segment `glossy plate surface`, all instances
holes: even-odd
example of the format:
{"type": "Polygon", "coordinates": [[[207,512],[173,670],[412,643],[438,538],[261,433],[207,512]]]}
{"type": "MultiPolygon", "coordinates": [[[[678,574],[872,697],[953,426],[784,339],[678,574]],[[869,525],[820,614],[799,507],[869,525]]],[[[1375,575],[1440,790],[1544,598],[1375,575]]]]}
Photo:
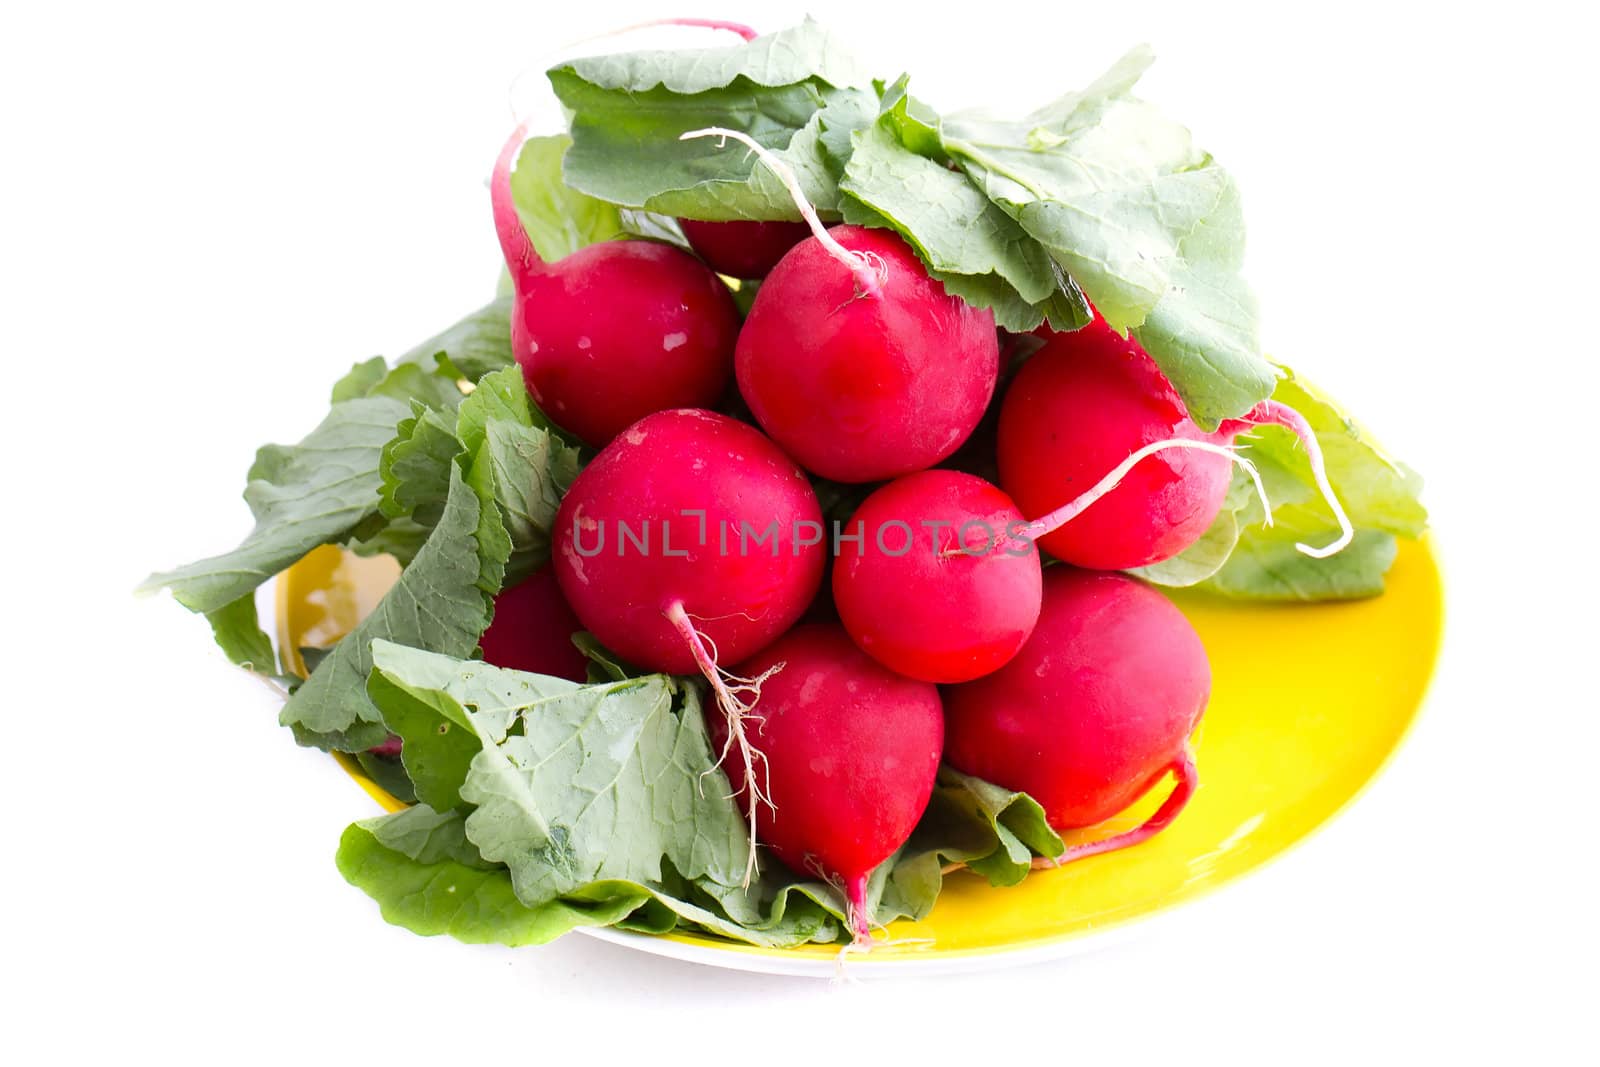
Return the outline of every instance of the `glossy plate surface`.
{"type": "MultiPolygon", "coordinates": [[[[1195,745],[1203,785],[1175,825],[1144,845],[1031,876],[1018,886],[1000,890],[967,873],[948,877],[935,909],[925,920],[892,924],[888,943],[850,966],[874,972],[966,970],[1068,954],[1127,922],[1171,909],[1265,863],[1309,834],[1359,793],[1393,752],[1418,711],[1437,656],[1442,626],[1441,578],[1427,541],[1402,544],[1384,596],[1370,601],[1309,606],[1240,604],[1199,596],[1172,597],[1199,630],[1211,659],[1215,689],[1195,745]]],[[[348,631],[374,605],[399,572],[388,558],[362,559],[325,546],[278,578],[278,628],[286,648],[324,646],[348,631]]],[[[699,962],[765,972],[833,974],[838,949],[822,945],[774,951],[677,933],[663,938],[603,929],[585,932],[631,947],[699,962]]],[[[1134,825],[1153,809],[1167,788],[1164,784],[1119,819],[1083,836],[1100,836],[1134,825]]],[[[386,808],[399,806],[344,759],[345,768],[386,808]]]]}

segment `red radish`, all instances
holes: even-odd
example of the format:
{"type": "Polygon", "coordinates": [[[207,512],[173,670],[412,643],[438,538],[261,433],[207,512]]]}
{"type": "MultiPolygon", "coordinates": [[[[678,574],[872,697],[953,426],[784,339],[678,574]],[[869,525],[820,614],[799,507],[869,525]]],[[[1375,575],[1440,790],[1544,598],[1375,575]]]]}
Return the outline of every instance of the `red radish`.
{"type": "Polygon", "coordinates": [[[1278,424],[1293,430],[1306,447],[1315,477],[1341,528],[1341,538],[1326,547],[1299,546],[1302,551],[1319,558],[1341,550],[1354,533],[1327,480],[1315,436],[1296,411],[1274,401],[1265,401],[1241,419],[1227,421],[1210,434],[1193,424],[1175,390],[1135,339],[1120,337],[1098,314],[1089,325],[1075,332],[1055,335],[1019,370],[1002,403],[998,435],[999,481],[1026,515],[1045,515],[1032,534],[1051,555],[1079,566],[1109,570],[1138,567],[1168,559],[1194,544],[1216,518],[1230,482],[1226,449],[1238,434],[1257,425],[1278,424]],[[1066,518],[1053,514],[1133,453],[1159,442],[1198,443],[1199,447],[1165,449],[1157,461],[1138,464],[1091,508],[1084,504],[1066,518]]]}
{"type": "Polygon", "coordinates": [[[1194,793],[1198,780],[1189,741],[1210,697],[1210,667],[1200,639],[1185,617],[1163,595],[1131,578],[1056,566],[1046,570],[1042,611],[1032,637],[1012,661],[992,675],[946,690],[947,761],[957,769],[1037,799],[1054,829],[1069,830],[1096,825],[1127,808],[1170,771],[1177,776],[1177,787],[1155,815],[1137,829],[1073,848],[1035,865],[1053,865],[1138,843],[1160,831],[1176,817],[1194,793]]]}
{"type": "Polygon", "coordinates": [[[937,469],[904,476],[873,492],[856,511],[842,532],[861,539],[847,544],[842,536],[831,582],[841,621],[857,644],[881,663],[908,677],[939,683],[963,682],[988,674],[1007,663],[1029,637],[1038,616],[1041,593],[1040,565],[1030,543],[999,552],[994,545],[1004,533],[1025,526],[1022,514],[1001,490],[975,475],[937,469]]]}
{"type": "Polygon", "coordinates": [[[808,471],[841,482],[873,481],[927,468],[952,454],[976,428],[997,382],[999,354],[993,315],[947,293],[928,273],[912,249],[893,231],[844,225],[825,230],[788,167],[747,135],[720,127],[686,133],[682,137],[731,137],[749,146],[786,185],[813,234],[786,254],[761,285],[739,336],[734,363],[740,391],[761,427],[808,471]]]}
{"type": "Polygon", "coordinates": [[[533,399],[553,421],[597,448],[642,416],[668,408],[714,406],[726,391],[739,324],[731,294],[715,273],[683,250],[652,241],[621,239],[590,245],[550,264],[541,260],[517,215],[510,187],[511,167],[526,134],[520,127],[505,145],[494,170],[491,189],[496,228],[515,292],[511,326],[512,348],[533,399]]]}
{"type": "Polygon", "coordinates": [[[820,585],[826,555],[819,502],[804,474],[773,443],[749,425],[709,411],[679,409],[647,416],[618,435],[575,479],[557,512],[553,563],[562,591],[580,620],[600,643],[639,668],[678,674],[700,672],[710,683],[742,762],[753,808],[761,798],[751,768],[760,755],[751,747],[742,720],[760,694],[761,677],[732,675],[719,666],[755,655],[793,625],[807,609],[820,585]]]}
{"type": "Polygon", "coordinates": [[[582,682],[587,678],[587,660],[573,643],[572,636],[584,628],[562,595],[553,569],[547,565],[516,585],[504,590],[495,598],[493,620],[479,641],[484,660],[494,666],[524,671],[582,682]]]}
{"type": "Polygon", "coordinates": [[[740,279],[763,279],[791,248],[810,235],[809,227],[804,223],[777,221],[709,221],[678,219],[680,226],[693,249],[712,269],[721,274],[740,279]]]}
{"type": "MultiPolygon", "coordinates": [[[[770,805],[753,810],[761,839],[790,869],[840,885],[847,901],[848,922],[857,945],[871,941],[866,892],[869,875],[907,841],[927,806],[937,775],[944,729],[939,692],[933,685],[900,677],[864,655],[836,625],[811,624],[798,627],[737,670],[747,676],[771,675],[764,688],[755,728],[756,742],[766,758],[760,771],[770,805]]],[[[727,769],[734,789],[749,796],[744,766],[735,762],[727,769]]],[[[715,718],[710,725],[714,744],[727,745],[726,727],[715,718]]]]}

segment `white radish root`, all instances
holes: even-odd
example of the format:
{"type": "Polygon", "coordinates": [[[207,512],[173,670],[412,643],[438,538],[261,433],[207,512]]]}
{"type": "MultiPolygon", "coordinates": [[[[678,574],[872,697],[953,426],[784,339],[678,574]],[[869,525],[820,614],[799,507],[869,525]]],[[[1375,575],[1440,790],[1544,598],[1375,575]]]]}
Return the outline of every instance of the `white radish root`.
{"type": "Polygon", "coordinates": [[[722,127],[712,127],[683,133],[679,139],[684,140],[717,137],[720,145],[731,138],[747,146],[783,184],[795,203],[797,209],[815,237],[828,253],[851,271],[861,292],[865,294],[876,294],[884,283],[885,267],[874,255],[848,250],[832,236],[805,195],[793,170],[774,154],[746,133],[722,127]]]}
{"type": "Polygon", "coordinates": [[[1333,542],[1319,547],[1297,542],[1296,549],[1308,557],[1320,559],[1334,555],[1349,545],[1355,536],[1353,525],[1331,485],[1326,469],[1324,456],[1314,431],[1299,412],[1280,402],[1267,400],[1260,403],[1242,418],[1226,422],[1219,429],[1219,434],[1234,434],[1255,426],[1274,425],[1290,430],[1306,451],[1314,481],[1320,494],[1331,510],[1340,529],[1340,535],[1333,542]]]}
{"type": "Polygon", "coordinates": [[[1024,542],[1034,542],[1070,522],[1097,501],[1114,490],[1142,460],[1169,449],[1191,449],[1224,456],[1244,470],[1251,479],[1260,498],[1265,515],[1264,525],[1272,526],[1271,505],[1263,482],[1255,465],[1230,446],[1186,438],[1173,438],[1147,444],[1129,455],[1094,485],[1063,506],[998,539],[994,547],[999,550],[1015,547],[1024,542]]]}
{"type": "Polygon", "coordinates": [[[753,678],[733,674],[719,666],[714,645],[697,630],[681,601],[676,601],[665,611],[668,619],[690,647],[698,667],[712,689],[714,699],[727,727],[726,739],[712,769],[720,768],[731,754],[736,754],[740,761],[744,780],[744,800],[748,821],[749,850],[742,886],[748,888],[757,868],[757,809],[764,804],[770,810],[777,810],[770,798],[767,758],[751,741],[747,726],[761,721],[752,714],[759,700],[764,681],[785,667],[780,662],[753,678]]]}

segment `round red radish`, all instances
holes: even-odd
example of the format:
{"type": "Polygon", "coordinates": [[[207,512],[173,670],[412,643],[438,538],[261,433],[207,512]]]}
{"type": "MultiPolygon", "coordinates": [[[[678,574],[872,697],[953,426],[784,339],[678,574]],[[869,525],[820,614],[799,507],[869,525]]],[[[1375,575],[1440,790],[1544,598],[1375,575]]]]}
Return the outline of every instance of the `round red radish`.
{"type": "Polygon", "coordinates": [[[696,254],[717,273],[740,279],[763,279],[790,249],[809,235],[809,229],[804,222],[712,221],[680,219],[679,224],[696,254]]]}
{"type": "Polygon", "coordinates": [[[951,683],[976,679],[1005,665],[1026,642],[1039,616],[1042,578],[1038,554],[1029,541],[1000,544],[1007,534],[1024,525],[1023,515],[1002,491],[975,475],[935,469],[904,476],[876,490],[864,501],[842,531],[861,540],[841,543],[832,578],[834,598],[842,624],[859,646],[881,663],[906,676],[932,682],[951,683]]]}
{"type": "Polygon", "coordinates": [[[1318,438],[1297,411],[1270,398],[1207,434],[1193,422],[1172,386],[1137,340],[1120,337],[1099,316],[1074,333],[1054,334],[1020,369],[1002,401],[996,450],[1001,484],[1025,513],[1036,517],[1025,533],[1058,558],[1082,567],[1107,570],[1127,569],[1167,560],[1195,543],[1216,519],[1230,484],[1229,463],[1238,462],[1264,497],[1265,488],[1253,466],[1230,448],[1239,433],[1266,425],[1283,426],[1299,438],[1318,489],[1340,529],[1340,536],[1325,546],[1295,545],[1313,559],[1333,555],[1350,543],[1355,530],[1330,484],[1318,438]]]}
{"type": "Polygon", "coordinates": [[[839,482],[875,481],[927,468],[952,454],[973,432],[996,385],[999,347],[992,314],[947,293],[900,237],[886,230],[839,225],[826,232],[837,245],[832,249],[814,236],[797,244],[765,278],[736,343],[735,368],[740,391],[761,427],[807,470],[839,482]]]}
{"type": "MultiPolygon", "coordinates": [[[[1076,332],[1055,335],[1021,367],[1003,399],[998,434],[999,481],[1026,516],[1037,517],[1070,502],[1141,446],[1172,439],[1215,440],[1192,423],[1177,393],[1136,340],[1121,338],[1099,317],[1076,332]]],[[[1174,556],[1198,540],[1218,515],[1230,482],[1230,462],[1224,455],[1192,449],[1170,449],[1148,458],[1128,472],[1119,485],[1070,522],[1039,538],[1039,544],[1057,558],[1087,568],[1117,570],[1150,564],[1174,556]]]]}
{"type": "MultiPolygon", "coordinates": [[[[851,929],[857,943],[871,939],[865,891],[869,875],[907,841],[928,804],[940,760],[943,726],[939,693],[933,685],[900,677],[863,654],[837,625],[812,624],[798,627],[736,671],[751,678],[774,670],[765,682],[751,738],[765,757],[755,773],[769,803],[755,806],[759,837],[794,872],[841,884],[847,900],[851,929]]],[[[734,790],[749,796],[744,767],[730,759],[725,764],[734,790]]],[[[709,724],[714,745],[721,750],[730,740],[720,717],[712,716],[709,724]]]]}
{"type": "Polygon", "coordinates": [[[674,673],[694,672],[701,666],[672,611],[676,604],[724,665],[752,655],[788,629],[807,608],[819,586],[826,554],[817,497],[802,472],[756,429],[725,416],[698,410],[672,410],[645,417],[619,435],[576,477],[557,514],[553,559],[562,592],[585,627],[606,647],[637,667],[674,673]]]}
{"type": "Polygon", "coordinates": [[[1169,771],[1179,774],[1179,785],[1157,816],[1136,831],[1069,851],[1063,860],[1134,844],[1163,828],[1187,802],[1196,784],[1189,740],[1210,698],[1211,674],[1202,642],[1186,618],[1163,595],[1131,578],[1054,566],[1045,571],[1042,610],[1031,638],[1007,665],[989,676],[946,690],[947,761],[957,769],[1009,789],[1026,792],[1041,804],[1053,828],[1064,830],[1093,826],[1126,809],[1169,771]]]}
{"type": "Polygon", "coordinates": [[[516,585],[504,590],[495,598],[492,622],[479,641],[485,662],[495,666],[583,682],[587,675],[587,660],[573,643],[572,636],[584,628],[562,595],[553,569],[546,565],[516,585]]]}
{"type": "MultiPolygon", "coordinates": [[[[817,496],[802,472],[770,441],[749,425],[712,412],[681,408],[645,417],[618,435],[573,481],[557,514],[553,560],[562,591],[587,630],[624,660],[651,671],[701,674],[709,684],[721,719],[738,746],[734,762],[745,769],[741,781],[751,783],[760,751],[751,744],[745,719],[760,697],[762,679],[732,675],[723,665],[755,654],[792,626],[808,607],[819,589],[825,562],[824,533],[817,496]]],[[[751,840],[747,878],[754,871],[758,793],[752,783],[749,809],[751,840]]]]}
{"type": "Polygon", "coordinates": [[[739,328],[737,311],[726,285],[708,268],[683,250],[651,241],[622,239],[587,246],[551,264],[541,261],[517,215],[510,188],[511,164],[525,137],[520,129],[507,143],[496,166],[491,187],[496,226],[514,290],[511,330],[512,348],[533,399],[553,421],[597,448],[642,416],[668,408],[712,406],[721,399],[731,374],[734,344],[739,328]]]}

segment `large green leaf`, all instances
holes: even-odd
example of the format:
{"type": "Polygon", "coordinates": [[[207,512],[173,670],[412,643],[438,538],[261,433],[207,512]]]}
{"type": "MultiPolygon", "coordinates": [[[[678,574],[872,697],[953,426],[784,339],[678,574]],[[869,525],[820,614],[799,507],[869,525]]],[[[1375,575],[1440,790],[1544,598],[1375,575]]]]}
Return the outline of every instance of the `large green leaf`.
{"type": "Polygon", "coordinates": [[[368,617],[340,642],[287,702],[280,717],[302,744],[353,752],[379,745],[388,736],[381,717],[367,695],[366,682],[372,667],[372,643],[380,639],[457,656],[471,656],[491,618],[493,596],[500,589],[492,574],[505,563],[480,535],[480,521],[486,510],[493,512],[493,501],[481,501],[452,463],[449,494],[442,516],[415,559],[368,617]]]}
{"type": "Polygon", "coordinates": [[[858,66],[824,28],[811,21],[743,45],[690,52],[644,53],[575,60],[550,70],[551,85],[571,115],[572,144],[562,166],[567,187],[625,208],[703,219],[799,219],[790,194],[771,172],[740,147],[720,144],[716,139],[680,140],[682,133],[710,127],[730,128],[746,134],[778,155],[796,175],[807,199],[825,214],[838,212],[838,193],[824,141],[869,123],[876,114],[876,99],[858,66]]]}
{"type": "Polygon", "coordinates": [[[1239,273],[1243,252],[1243,223],[1233,179],[1193,143],[1187,131],[1129,93],[1153,57],[1142,48],[1130,54],[1092,85],[1015,122],[970,115],[946,116],[941,129],[943,146],[990,200],[1001,207],[1071,275],[1102,315],[1118,330],[1133,330],[1184,399],[1193,418],[1205,428],[1243,413],[1273,391],[1274,374],[1259,352],[1253,298],[1239,273]]]}
{"type": "Polygon", "coordinates": [[[253,530],[235,550],[147,578],[141,591],[169,587],[177,600],[193,611],[209,613],[235,602],[321,544],[343,540],[378,507],[380,453],[409,409],[405,401],[376,395],[337,403],[318,427],[294,446],[268,445],[259,450],[244,495],[257,522],[253,530]]]}
{"type": "Polygon", "coordinates": [[[866,76],[844,42],[816,21],[806,18],[801,24],[739,44],[694,50],[645,51],[581,58],[556,66],[550,74],[566,73],[599,89],[636,94],[660,88],[679,95],[691,95],[740,83],[769,89],[811,82],[836,87],[865,86],[866,76]]]}
{"type": "Polygon", "coordinates": [[[866,124],[875,112],[873,97],[863,90],[836,90],[808,83],[769,89],[743,84],[684,97],[661,89],[629,94],[601,90],[559,72],[551,73],[555,90],[570,111],[573,143],[565,158],[563,174],[569,187],[614,204],[669,215],[714,220],[796,220],[800,217],[791,195],[779,179],[742,146],[711,137],[681,141],[681,134],[714,126],[743,132],[772,152],[794,172],[807,199],[823,213],[838,211],[838,189],[821,146],[825,122],[866,124]]]}
{"type": "Polygon", "coordinates": [[[336,858],[342,876],[376,900],[386,921],[426,936],[447,935],[471,944],[497,943],[515,946],[543,944],[577,927],[614,925],[650,898],[641,887],[602,883],[533,908],[518,900],[506,868],[483,863],[465,837],[461,813],[438,814],[422,806],[400,813],[354,824],[344,832],[336,858]]]}
{"type": "Polygon", "coordinates": [[[874,123],[852,134],[852,150],[839,185],[845,196],[841,207],[846,222],[894,228],[914,247],[933,274],[952,292],[972,304],[993,310],[1000,325],[1021,332],[1037,327],[1048,312],[1055,328],[1073,329],[1087,321],[1081,298],[1041,245],[961,174],[914,151],[901,141],[902,131],[925,131],[905,117],[902,96],[899,110],[889,110],[874,123]]]}

